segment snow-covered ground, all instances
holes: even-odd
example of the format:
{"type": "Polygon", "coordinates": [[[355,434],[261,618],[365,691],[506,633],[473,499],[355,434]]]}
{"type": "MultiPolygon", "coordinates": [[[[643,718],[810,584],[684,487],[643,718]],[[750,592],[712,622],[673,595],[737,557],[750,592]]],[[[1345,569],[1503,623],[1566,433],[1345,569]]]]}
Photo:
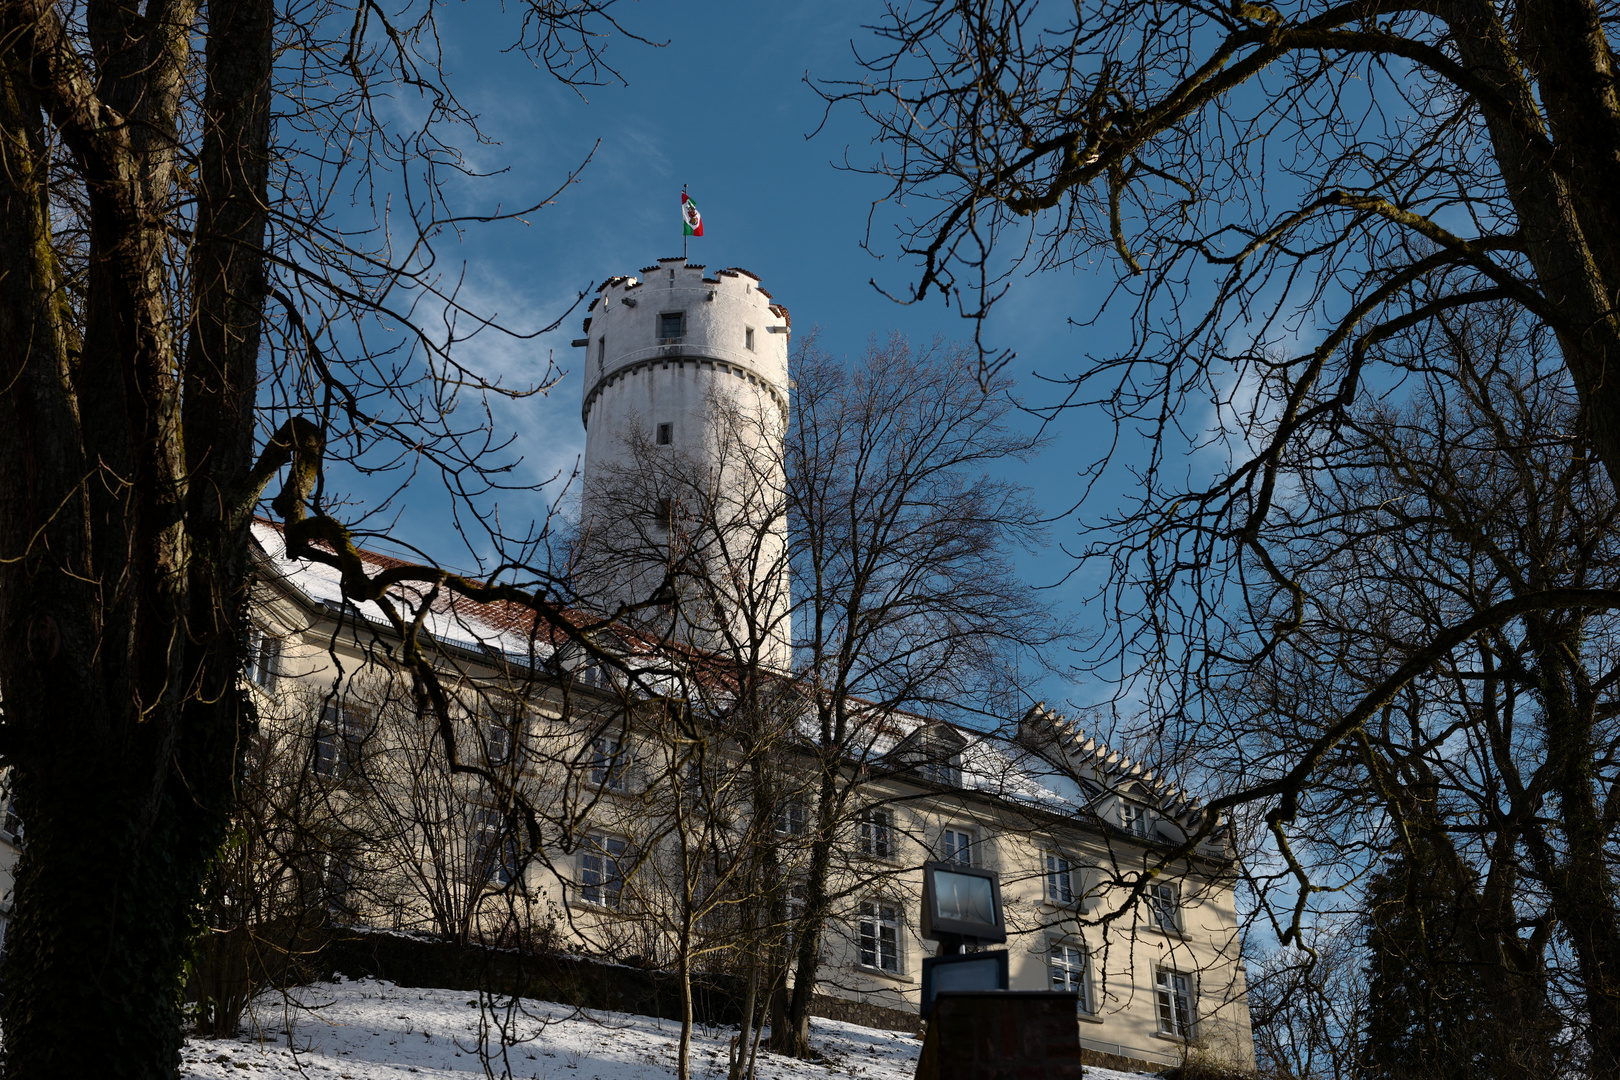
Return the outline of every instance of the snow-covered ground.
{"type": "MultiPolygon", "coordinates": [[[[301,987],[291,1005],[277,997],[261,1001],[252,1018],[257,1034],[232,1040],[191,1039],[185,1046],[182,1076],[199,1079],[300,1076],[332,1080],[454,1080],[508,1075],[515,1080],[659,1080],[674,1075],[679,1025],[673,1021],[609,1012],[584,1012],[565,1005],[524,1000],[514,1012],[495,1012],[470,992],[402,988],[387,982],[365,980],[301,987]],[[504,1018],[507,1035],[503,1063],[498,1022],[504,1018]],[[480,1055],[481,1043],[492,1055],[480,1055]]],[[[921,1043],[908,1035],[815,1018],[811,1041],[825,1059],[817,1063],[760,1054],[758,1080],[912,1080],[921,1043]]],[[[694,1034],[692,1059],[694,1080],[716,1080],[726,1075],[731,1029],[699,1028],[694,1034]]],[[[1086,1075],[1097,1080],[1142,1080],[1141,1075],[1087,1068],[1086,1075]]]]}

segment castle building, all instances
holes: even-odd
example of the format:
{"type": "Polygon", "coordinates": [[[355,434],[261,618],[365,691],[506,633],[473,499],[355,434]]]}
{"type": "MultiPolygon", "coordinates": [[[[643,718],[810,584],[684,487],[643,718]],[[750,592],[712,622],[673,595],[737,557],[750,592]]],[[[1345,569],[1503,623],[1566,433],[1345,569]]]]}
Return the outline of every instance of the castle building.
{"type": "MultiPolygon", "coordinates": [[[[1199,1056],[1251,1069],[1254,1059],[1235,899],[1235,838],[1187,793],[1040,706],[993,733],[867,708],[870,737],[836,766],[851,798],[830,826],[812,816],[813,790],[792,788],[812,754],[789,739],[769,752],[785,786],[769,818],[776,858],[774,925],[741,924],[719,856],[687,857],[698,802],[718,838],[759,805],[735,740],[716,738],[713,758],[694,767],[692,718],[667,686],[653,694],[582,658],[566,634],[540,628],[530,612],[401,588],[398,601],[416,611],[451,705],[457,754],[482,774],[449,774],[437,714],[426,714],[399,666],[399,641],[376,603],[352,600],[332,567],[288,557],[277,525],[254,522],[259,587],[244,684],[261,721],[249,755],[270,780],[247,785],[278,804],[259,816],[288,824],[260,878],[316,886],[324,920],[453,938],[533,942],[615,961],[666,966],[677,941],[696,942],[699,968],[732,970],[763,950],[791,945],[811,843],[831,840],[830,916],[822,943],[817,1013],[915,1031],[922,959],[935,949],[919,935],[923,861],[956,862],[998,871],[1006,911],[1011,989],[1072,991],[1089,1064],[1154,1070],[1199,1056]],[[515,790],[537,814],[520,823],[508,794],[515,790]],[[1187,853],[1174,854],[1203,825],[1205,837],[1187,853]]],[[[733,658],[740,641],[781,686],[792,688],[782,441],[789,408],[788,313],[743,269],[711,275],[676,258],[604,284],[585,321],[581,414],[588,433],[576,578],[595,612],[624,615],[615,645],[631,671],[643,656],[694,664],[712,647],[733,658]]],[[[6,894],[23,826],[8,800],[0,827],[0,894],[6,894]]],[[[394,564],[382,554],[360,552],[369,576],[394,564]]]]}

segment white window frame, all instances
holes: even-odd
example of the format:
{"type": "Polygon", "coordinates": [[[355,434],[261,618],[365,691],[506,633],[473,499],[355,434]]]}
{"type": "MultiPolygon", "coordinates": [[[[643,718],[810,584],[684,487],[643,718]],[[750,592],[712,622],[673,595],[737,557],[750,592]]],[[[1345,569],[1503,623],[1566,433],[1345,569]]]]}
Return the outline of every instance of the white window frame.
{"type": "Polygon", "coordinates": [[[0,807],[0,838],[20,848],[22,846],[25,827],[22,817],[17,808],[15,793],[8,784],[5,794],[3,807],[0,807]]]}
{"type": "Polygon", "coordinates": [[[965,866],[974,866],[978,861],[978,839],[975,830],[953,824],[942,829],[940,846],[941,860],[965,866]]]}
{"type": "Polygon", "coordinates": [[[803,836],[808,830],[808,806],[802,798],[790,797],[779,805],[777,818],[775,824],[775,831],[778,835],[789,836],[803,836]]]}
{"type": "Polygon", "coordinates": [[[1151,832],[1151,820],[1148,809],[1122,800],[1121,805],[1121,827],[1128,833],[1133,836],[1144,839],[1150,838],[1151,832]]]}
{"type": "Polygon", "coordinates": [[[592,832],[587,835],[586,842],[580,849],[580,897],[586,903],[613,911],[622,910],[625,879],[623,864],[628,851],[628,843],[624,838],[604,832],[592,832]]]}
{"type": "Polygon", "coordinates": [[[892,975],[904,974],[902,949],[900,905],[883,898],[874,898],[861,902],[857,927],[858,963],[863,968],[892,975]]]}
{"type": "Polygon", "coordinates": [[[1160,882],[1151,882],[1148,887],[1146,894],[1155,924],[1159,929],[1174,933],[1180,933],[1181,928],[1179,896],[1175,884],[1160,882]]]}
{"type": "Polygon", "coordinates": [[[791,949],[797,942],[796,928],[802,920],[807,906],[808,890],[806,881],[802,879],[789,880],[783,898],[785,925],[783,935],[785,944],[791,949]]]}
{"type": "Polygon", "coordinates": [[[269,634],[264,628],[254,625],[249,640],[246,674],[250,681],[268,693],[273,692],[278,677],[283,645],[282,640],[269,634]]]}
{"type": "Polygon", "coordinates": [[[492,766],[505,766],[513,760],[516,741],[516,715],[491,710],[482,714],[479,724],[480,740],[488,763],[492,766]]]}
{"type": "Polygon", "coordinates": [[[685,337],[685,315],[684,311],[663,311],[658,314],[659,339],[663,341],[673,341],[685,337]],[[676,320],[675,325],[677,333],[669,334],[665,332],[669,327],[666,321],[672,317],[676,320]]]}
{"type": "Polygon", "coordinates": [[[1060,852],[1049,850],[1043,853],[1044,881],[1045,898],[1048,903],[1063,907],[1072,907],[1076,901],[1076,890],[1074,886],[1074,878],[1075,868],[1073,862],[1060,852]]]}
{"type": "Polygon", "coordinates": [[[356,775],[361,771],[364,755],[366,712],[355,707],[348,707],[337,701],[329,701],[324,705],[315,734],[311,770],[314,775],[336,780],[344,780],[356,775]]]}
{"type": "Polygon", "coordinates": [[[1192,977],[1169,968],[1159,967],[1155,973],[1155,999],[1160,1033],[1191,1041],[1196,1029],[1196,1013],[1194,1007],[1194,991],[1192,977]]]}
{"type": "Polygon", "coordinates": [[[885,809],[871,809],[861,814],[859,821],[859,840],[860,854],[864,857],[877,860],[890,861],[896,857],[895,828],[893,811],[885,809]]]}
{"type": "Polygon", "coordinates": [[[1092,1011],[1090,1000],[1089,951],[1084,944],[1059,938],[1049,938],[1047,954],[1048,980],[1050,989],[1056,991],[1076,991],[1078,995],[1077,1012],[1089,1015],[1092,1011]]]}
{"type": "Polygon", "coordinates": [[[625,787],[625,773],[624,750],[622,740],[608,736],[597,736],[591,740],[590,779],[592,785],[607,791],[622,791],[625,787]]]}
{"type": "Polygon", "coordinates": [[[519,879],[522,871],[522,855],[517,832],[507,828],[506,815],[492,807],[479,807],[475,812],[474,878],[504,887],[519,879]]]}
{"type": "Polygon", "coordinates": [[[755,351],[755,329],[752,327],[745,327],[745,349],[749,351],[755,351]]]}
{"type": "Polygon", "coordinates": [[[356,867],[354,858],[351,853],[334,851],[324,854],[321,869],[321,887],[329,912],[338,918],[353,921],[358,918],[358,910],[354,902],[356,867]]]}

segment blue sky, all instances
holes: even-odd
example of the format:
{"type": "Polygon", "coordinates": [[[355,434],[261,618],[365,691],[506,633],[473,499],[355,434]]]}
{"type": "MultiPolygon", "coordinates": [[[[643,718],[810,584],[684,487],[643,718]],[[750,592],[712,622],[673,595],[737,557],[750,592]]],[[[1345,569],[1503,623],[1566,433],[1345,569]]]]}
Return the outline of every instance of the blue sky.
{"type": "MultiPolygon", "coordinates": [[[[617,10],[627,27],[664,47],[614,39],[605,54],[626,82],[573,92],[518,55],[491,48],[509,38],[511,22],[479,16],[469,4],[441,16],[447,60],[457,91],[495,143],[468,150],[475,166],[501,174],[454,184],[451,198],[468,212],[529,205],[553,190],[591,154],[577,181],[526,222],[480,226],[438,247],[446,266],[465,262],[465,297],[516,329],[538,329],[557,317],[581,290],[682,251],[678,196],[685,184],[704,213],[706,236],[690,241],[691,262],[750,268],[791,312],[796,334],[818,327],[822,346],[837,356],[857,356],[870,336],[899,330],[917,339],[970,336],[972,329],[938,299],[908,308],[881,296],[869,280],[901,294],[916,270],[896,259],[895,206],[879,205],[869,251],[862,247],[874,201],[888,194],[882,179],[838,168],[840,162],[868,165],[878,156],[867,125],[853,110],[835,110],[823,125],[824,105],[805,80],[855,77],[852,50],[873,40],[861,24],[877,12],[871,0],[788,4],[662,0],[625,4],[617,10]]],[[[1037,405],[1058,393],[1038,381],[1083,368],[1086,353],[1108,349],[1107,330],[1071,328],[1068,316],[1084,317],[1110,281],[1104,264],[1095,275],[1070,270],[1018,279],[991,326],[996,343],[1018,351],[1012,368],[1026,402],[1037,405]]],[[[504,407],[495,418],[515,430],[531,481],[570,471],[584,446],[577,379],[564,379],[551,394],[504,407]]],[[[1051,447],[1017,474],[1051,515],[1071,506],[1080,493],[1076,471],[1113,432],[1102,419],[1070,414],[1056,426],[1051,447]]],[[[556,331],[532,340],[479,336],[458,353],[463,361],[521,384],[544,376],[549,359],[572,370],[584,304],[556,331]]],[[[424,512],[426,495],[413,497],[400,532],[454,562],[443,515],[424,512]]],[[[1073,519],[1052,525],[1052,549],[1023,561],[1031,584],[1053,584],[1073,566],[1054,545],[1074,537],[1073,519]]],[[[1059,607],[1092,621],[1080,604],[1088,583],[1078,577],[1052,592],[1059,607]]],[[[503,518],[544,515],[544,499],[506,499],[503,518]]],[[[1046,695],[1058,700],[1069,692],[1054,682],[1046,695]]]]}

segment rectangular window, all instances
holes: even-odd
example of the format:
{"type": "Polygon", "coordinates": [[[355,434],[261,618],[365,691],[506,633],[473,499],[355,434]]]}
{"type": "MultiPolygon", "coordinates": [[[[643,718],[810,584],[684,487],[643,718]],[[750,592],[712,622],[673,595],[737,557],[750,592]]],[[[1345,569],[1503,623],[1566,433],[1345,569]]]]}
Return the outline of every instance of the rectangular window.
{"type": "Polygon", "coordinates": [[[859,833],[860,853],[865,857],[877,859],[892,859],[895,854],[893,815],[889,810],[872,810],[862,815],[859,822],[859,833]]]}
{"type": "Polygon", "coordinates": [[[899,941],[899,914],[896,905],[880,902],[862,902],[860,912],[859,928],[860,962],[862,966],[896,974],[900,972],[899,941]]]}
{"type": "Polygon", "coordinates": [[[620,909],[623,898],[623,865],[627,842],[620,838],[601,833],[592,833],[587,838],[586,844],[581,850],[581,895],[586,902],[614,910],[620,909]]]}
{"type": "Polygon", "coordinates": [[[755,329],[748,326],[745,330],[745,348],[750,351],[755,350],[755,329]]]}
{"type": "Polygon", "coordinates": [[[665,446],[672,445],[672,431],[673,427],[672,423],[660,423],[656,425],[656,431],[655,440],[657,445],[665,446]]]}
{"type": "Polygon", "coordinates": [[[659,315],[659,337],[665,339],[678,339],[684,335],[684,314],[680,312],[666,312],[659,315]]]}
{"type": "Polygon", "coordinates": [[[1148,890],[1148,898],[1156,926],[1164,930],[1171,931],[1179,931],[1178,907],[1175,887],[1170,884],[1153,883],[1148,890]]]}
{"type": "Polygon", "coordinates": [[[1192,1038],[1194,1026],[1190,980],[1187,976],[1161,967],[1156,974],[1156,999],[1160,1032],[1188,1039],[1192,1038]]]}
{"type": "Polygon", "coordinates": [[[942,861],[957,863],[966,866],[972,866],[974,861],[973,842],[973,834],[965,830],[947,827],[943,834],[942,847],[942,861]]]}
{"type": "Polygon", "coordinates": [[[1088,988],[1086,982],[1087,956],[1085,949],[1075,944],[1054,940],[1049,943],[1049,969],[1051,990],[1059,992],[1074,992],[1078,994],[1078,1012],[1090,1013],[1088,988]]]}
{"type": "Polygon", "coordinates": [[[5,797],[3,816],[0,816],[0,838],[8,841],[17,846],[21,846],[24,828],[18,809],[15,795],[8,791],[5,797]]]}
{"type": "Polygon", "coordinates": [[[343,852],[330,852],[324,858],[321,885],[328,909],[338,920],[353,920],[358,914],[353,884],[354,872],[350,857],[343,852]]]}
{"type": "Polygon", "coordinates": [[[279,639],[269,636],[262,628],[254,627],[249,639],[246,673],[252,682],[268,692],[274,690],[283,643],[279,639]]]}
{"type": "Polygon", "coordinates": [[[622,754],[619,740],[614,738],[598,737],[592,741],[590,768],[590,779],[592,784],[608,790],[621,790],[624,785],[622,754]]]}
{"type": "Polygon", "coordinates": [[[505,816],[496,809],[486,807],[476,809],[474,821],[474,846],[471,872],[475,880],[507,885],[517,878],[520,865],[520,853],[518,837],[515,830],[508,828],[505,816]]]}
{"type": "Polygon", "coordinates": [[[357,709],[343,707],[334,701],[325,705],[316,731],[312,769],[316,775],[337,778],[346,778],[359,773],[363,762],[364,732],[363,717],[357,709]]]}
{"type": "Polygon", "coordinates": [[[1126,832],[1138,837],[1146,838],[1149,834],[1149,826],[1148,813],[1145,808],[1121,803],[1121,823],[1126,832]]]}
{"type": "Polygon", "coordinates": [[[516,717],[492,711],[484,714],[479,724],[479,732],[487,762],[490,766],[497,767],[507,764],[512,758],[515,736],[516,717]]]}
{"type": "Polygon", "coordinates": [[[598,339],[598,357],[599,373],[602,366],[605,362],[605,336],[598,339]]]}
{"type": "Polygon", "coordinates": [[[807,902],[807,885],[802,882],[795,882],[789,885],[785,898],[784,909],[785,926],[784,938],[789,949],[795,944],[797,928],[804,918],[807,902]]]}
{"type": "Polygon", "coordinates": [[[1049,851],[1045,856],[1045,888],[1046,900],[1051,903],[1064,906],[1072,905],[1074,901],[1073,870],[1069,861],[1066,857],[1049,851]]]}
{"type": "Polygon", "coordinates": [[[807,824],[807,807],[803,800],[796,798],[790,798],[779,807],[776,825],[776,832],[783,835],[799,836],[806,832],[807,824]]]}

